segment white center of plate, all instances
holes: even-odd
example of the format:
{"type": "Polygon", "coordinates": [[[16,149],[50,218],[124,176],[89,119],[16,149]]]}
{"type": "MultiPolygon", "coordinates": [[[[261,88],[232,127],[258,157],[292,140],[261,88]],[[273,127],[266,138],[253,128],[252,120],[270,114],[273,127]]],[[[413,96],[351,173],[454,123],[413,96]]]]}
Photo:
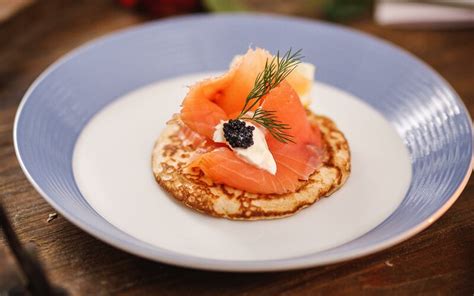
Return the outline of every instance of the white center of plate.
{"type": "Polygon", "coordinates": [[[321,200],[310,207],[289,218],[257,222],[233,221],[205,216],[178,203],[155,183],[151,167],[151,153],[155,141],[171,116],[179,111],[179,106],[187,91],[187,86],[211,75],[207,73],[180,77],[160,82],[134,91],[115,101],[94,116],[81,133],[76,145],[73,158],[73,168],[76,181],[84,197],[95,210],[111,223],[128,234],[153,245],[180,253],[212,259],[243,260],[257,260],[280,259],[309,254],[337,246],[359,237],[378,225],[396,209],[405,195],[411,179],[411,166],[408,153],[401,139],[390,124],[378,113],[360,100],[333,87],[316,82],[312,95],[314,102],[310,107],[314,112],[328,116],[333,119],[348,139],[352,156],[352,172],[346,184],[329,198],[321,200]]]}

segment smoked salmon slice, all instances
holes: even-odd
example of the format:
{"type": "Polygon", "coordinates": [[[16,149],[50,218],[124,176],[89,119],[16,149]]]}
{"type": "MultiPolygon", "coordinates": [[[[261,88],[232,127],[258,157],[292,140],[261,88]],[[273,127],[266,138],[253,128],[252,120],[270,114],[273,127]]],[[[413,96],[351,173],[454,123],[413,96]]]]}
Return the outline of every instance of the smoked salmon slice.
{"type": "MultiPolygon", "coordinates": [[[[260,107],[265,110],[273,110],[277,118],[290,126],[289,134],[293,137],[294,143],[282,143],[267,133],[265,137],[269,148],[277,165],[277,171],[274,175],[251,164],[240,158],[228,147],[217,147],[213,150],[202,154],[192,162],[191,166],[199,168],[211,179],[216,183],[223,184],[252,193],[271,194],[280,194],[292,192],[298,189],[301,180],[305,180],[321,165],[323,147],[320,133],[318,128],[310,125],[306,116],[306,112],[292,83],[301,88],[308,82],[301,81],[302,77],[289,75],[286,80],[282,82],[265,96],[260,107]]],[[[181,118],[185,125],[193,131],[208,139],[212,139],[217,124],[235,117],[241,111],[247,96],[254,84],[256,76],[263,70],[266,60],[273,58],[267,51],[260,49],[250,49],[247,53],[234,63],[229,71],[221,77],[206,80],[198,83],[191,87],[183,102],[181,113],[181,118]]]]}

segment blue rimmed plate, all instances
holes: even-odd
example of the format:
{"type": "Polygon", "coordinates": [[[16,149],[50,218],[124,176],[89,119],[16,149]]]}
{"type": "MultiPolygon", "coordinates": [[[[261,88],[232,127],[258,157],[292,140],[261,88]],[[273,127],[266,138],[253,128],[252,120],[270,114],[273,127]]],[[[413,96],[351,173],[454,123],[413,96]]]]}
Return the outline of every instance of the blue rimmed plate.
{"type": "MultiPolygon", "coordinates": [[[[233,271],[265,271],[307,267],[336,262],[369,254],[403,241],[427,227],[443,214],[454,202],[467,182],[472,166],[472,139],[471,120],[459,97],[439,75],[409,54],[387,43],[363,34],[337,26],[311,21],[282,17],[244,14],[182,17],[151,23],[116,33],[85,45],[58,61],[43,73],[28,90],[19,108],[15,123],[14,138],[17,155],[25,173],[34,186],[51,205],[69,220],[87,232],[121,249],[140,256],[172,264],[207,269],[233,271]],[[91,190],[90,180],[100,180],[93,165],[104,158],[100,157],[93,161],[88,174],[78,173],[72,162],[85,157],[75,157],[75,147],[84,131],[107,121],[106,112],[126,117],[134,108],[123,106],[123,102],[149,98],[143,93],[171,94],[177,98],[155,105],[156,113],[147,115],[150,120],[169,118],[181,101],[180,85],[191,83],[205,72],[225,70],[232,57],[245,51],[250,44],[274,51],[290,47],[303,48],[306,61],[317,65],[318,71],[314,95],[325,94],[327,99],[315,99],[316,111],[323,110],[334,117],[353,144],[354,169],[348,186],[329,199],[289,219],[253,223],[223,221],[191,212],[168,199],[156,188],[156,199],[146,200],[139,195],[133,195],[133,203],[126,197],[109,196],[106,191],[91,190]],[[350,191],[357,184],[363,189],[382,180],[381,174],[385,175],[386,186],[405,177],[408,181],[399,203],[389,212],[381,214],[378,208],[362,207],[356,210],[370,209],[357,217],[375,217],[355,238],[348,235],[336,241],[329,240],[350,228],[349,222],[336,225],[320,219],[330,219],[333,203],[352,197],[362,201],[371,194],[370,190],[350,191]],[[370,126],[384,127],[384,121],[388,123],[406,152],[409,171],[391,176],[391,168],[404,161],[395,153],[375,155],[379,149],[358,146],[364,130],[372,132],[369,139],[382,139],[391,133],[370,126]],[[368,174],[363,169],[363,155],[368,152],[391,165],[384,170],[368,174]],[[370,108],[370,121],[366,122],[349,111],[370,108]],[[350,121],[360,122],[359,129],[351,128],[350,121]],[[326,234],[318,231],[333,224],[326,234]],[[366,176],[361,186],[360,176],[366,176]],[[116,100],[132,92],[127,98],[116,100]]],[[[90,133],[99,141],[109,136],[107,131],[90,133]]],[[[87,150],[92,159],[101,153],[97,150],[87,150]]],[[[348,209],[339,217],[350,215],[348,209]]],[[[96,186],[109,183],[105,179],[96,186]]],[[[385,141],[373,141],[382,145],[385,141]]]]}

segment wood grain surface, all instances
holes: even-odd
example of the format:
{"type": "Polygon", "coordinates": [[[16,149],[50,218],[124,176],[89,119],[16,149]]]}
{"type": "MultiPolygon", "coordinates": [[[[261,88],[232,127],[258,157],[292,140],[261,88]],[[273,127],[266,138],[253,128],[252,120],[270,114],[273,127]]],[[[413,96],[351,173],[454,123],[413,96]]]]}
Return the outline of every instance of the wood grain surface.
{"type": "MultiPolygon", "coordinates": [[[[37,2],[0,26],[0,197],[22,242],[35,244],[48,275],[53,282],[66,288],[72,295],[249,295],[349,295],[353,294],[376,295],[474,295],[474,188],[471,180],[457,202],[445,215],[426,230],[405,242],[379,253],[348,262],[298,271],[245,274],[209,272],[180,268],[153,262],[130,255],[107,245],[85,233],[60,216],[47,223],[48,215],[54,211],[29,184],[21,170],[15,157],[12,139],[13,120],[18,105],[28,86],[51,63],[65,53],[87,41],[112,31],[147,21],[145,17],[122,9],[111,1],[50,0],[37,2]]],[[[474,113],[474,30],[436,31],[398,30],[380,27],[369,20],[348,23],[348,25],[388,40],[406,49],[426,62],[445,77],[463,99],[470,112],[474,113]]],[[[6,250],[4,240],[0,237],[0,250],[6,250]]]]}

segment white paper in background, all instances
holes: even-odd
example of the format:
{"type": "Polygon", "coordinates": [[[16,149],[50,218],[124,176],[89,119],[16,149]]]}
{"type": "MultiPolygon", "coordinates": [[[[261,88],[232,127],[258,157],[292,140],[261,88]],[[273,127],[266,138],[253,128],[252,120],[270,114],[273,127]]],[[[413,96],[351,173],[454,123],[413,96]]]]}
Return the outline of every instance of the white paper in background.
{"type": "Polygon", "coordinates": [[[474,27],[474,0],[443,1],[431,1],[430,3],[422,2],[408,2],[396,0],[389,1],[385,0],[377,3],[374,16],[377,23],[384,25],[419,28],[459,27],[474,27]]]}
{"type": "Polygon", "coordinates": [[[425,0],[425,2],[428,1],[432,3],[436,3],[441,4],[459,6],[463,6],[467,8],[474,8],[474,0],[425,0]]]}

